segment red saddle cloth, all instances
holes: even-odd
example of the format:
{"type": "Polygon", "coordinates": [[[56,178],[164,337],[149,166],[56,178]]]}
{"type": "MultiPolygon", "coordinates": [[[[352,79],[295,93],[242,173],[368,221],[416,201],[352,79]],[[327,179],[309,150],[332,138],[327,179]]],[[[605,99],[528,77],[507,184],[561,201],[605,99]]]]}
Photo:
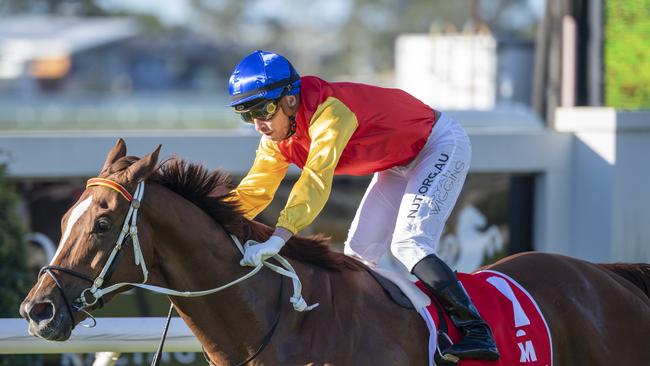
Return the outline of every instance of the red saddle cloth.
{"type": "MultiPolygon", "coordinates": [[[[458,277],[469,294],[484,320],[489,324],[494,334],[500,354],[500,359],[495,361],[468,359],[461,360],[457,365],[464,366],[511,366],[515,365],[528,366],[552,366],[552,359],[551,336],[545,320],[535,301],[526,290],[511,278],[499,272],[486,270],[472,274],[459,273],[458,277]]],[[[450,337],[454,343],[460,341],[461,333],[453,325],[447,314],[444,314],[447,324],[450,337]]],[[[432,317],[427,322],[432,321],[439,330],[438,311],[434,302],[427,307],[428,313],[422,315],[432,317]]],[[[435,352],[436,337],[432,337],[430,344],[431,351],[435,352]]],[[[430,294],[421,283],[416,283],[425,293],[430,294]]]]}

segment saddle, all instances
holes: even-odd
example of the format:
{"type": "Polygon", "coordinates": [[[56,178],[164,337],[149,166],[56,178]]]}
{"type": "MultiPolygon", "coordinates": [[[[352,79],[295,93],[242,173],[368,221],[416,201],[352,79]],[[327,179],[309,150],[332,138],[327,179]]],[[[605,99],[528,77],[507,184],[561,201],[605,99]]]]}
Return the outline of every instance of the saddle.
{"type": "Polygon", "coordinates": [[[368,271],[373,277],[382,287],[386,294],[398,305],[407,309],[416,310],[414,303],[416,303],[419,308],[428,306],[431,302],[429,298],[420,291],[416,285],[403,276],[391,271],[381,268],[368,268],[368,271]]]}
{"type": "MultiPolygon", "coordinates": [[[[484,360],[470,359],[463,359],[456,365],[469,366],[478,366],[488,364],[492,366],[510,366],[520,364],[528,366],[552,366],[552,340],[548,326],[536,302],[523,286],[505,274],[490,270],[484,270],[472,274],[458,273],[458,277],[484,319],[491,327],[501,355],[500,359],[488,362],[484,360]]],[[[462,338],[461,332],[455,328],[441,306],[420,282],[414,283],[402,275],[385,269],[376,268],[368,270],[392,300],[401,307],[415,310],[422,316],[430,330],[429,343],[430,365],[447,365],[454,364],[442,359],[440,351],[462,338]]]]}

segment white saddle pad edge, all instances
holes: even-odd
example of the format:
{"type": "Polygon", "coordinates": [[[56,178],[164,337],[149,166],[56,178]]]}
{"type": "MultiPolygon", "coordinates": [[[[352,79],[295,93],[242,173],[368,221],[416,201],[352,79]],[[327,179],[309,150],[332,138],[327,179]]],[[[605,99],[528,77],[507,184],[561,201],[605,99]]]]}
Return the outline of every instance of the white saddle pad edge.
{"type": "Polygon", "coordinates": [[[417,311],[420,312],[431,304],[431,299],[425,294],[412,282],[407,278],[400,274],[383,268],[376,267],[372,269],[398,286],[401,290],[409,299],[412,303],[417,311]]]}

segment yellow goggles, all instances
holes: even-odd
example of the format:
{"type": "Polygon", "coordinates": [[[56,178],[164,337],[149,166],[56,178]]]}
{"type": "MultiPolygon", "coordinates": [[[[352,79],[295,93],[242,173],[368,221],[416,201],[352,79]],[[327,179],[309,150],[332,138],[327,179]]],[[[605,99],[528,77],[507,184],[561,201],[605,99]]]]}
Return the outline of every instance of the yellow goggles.
{"type": "Polygon", "coordinates": [[[239,114],[243,121],[247,123],[252,123],[256,119],[266,121],[270,120],[277,113],[279,100],[264,100],[248,108],[238,110],[237,105],[235,108],[235,113],[239,114]]]}

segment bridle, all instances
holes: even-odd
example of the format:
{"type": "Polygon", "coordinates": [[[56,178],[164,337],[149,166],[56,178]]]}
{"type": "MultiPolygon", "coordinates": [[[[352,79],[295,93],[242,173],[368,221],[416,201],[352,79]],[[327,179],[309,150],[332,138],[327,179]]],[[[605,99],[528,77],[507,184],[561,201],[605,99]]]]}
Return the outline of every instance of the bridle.
{"type": "Polygon", "coordinates": [[[102,292],[98,294],[102,285],[110,279],[120,258],[124,254],[123,248],[127,243],[125,239],[129,238],[134,247],[135,263],[141,266],[143,275],[143,283],[147,282],[148,272],[140,247],[137,232],[137,214],[144,191],[144,181],[138,184],[134,196],[120,184],[112,180],[101,178],[90,178],[87,183],[86,187],[99,186],[107,187],[116,191],[130,203],[130,207],[115,245],[99,275],[94,279],[88,275],[66,268],[52,265],[44,266],[39,272],[39,277],[46,272],[52,279],[63,298],[74,329],[74,310],[84,312],[93,323],[87,327],[93,327],[96,323],[95,318],[85,309],[91,308],[99,302],[99,307],[103,307],[102,292]],[[59,271],[89,282],[91,286],[83,290],[79,297],[70,302],[65,295],[62,287],[52,270],[59,271]]]}
{"type": "MultiPolygon", "coordinates": [[[[133,286],[172,296],[191,297],[198,297],[208,295],[225,289],[241,282],[253,276],[264,266],[283,276],[291,277],[293,284],[294,292],[290,300],[295,310],[303,312],[311,310],[320,304],[316,303],[308,306],[301,294],[302,286],[296,272],[288,261],[279,255],[271,257],[279,262],[280,266],[269,263],[265,261],[243,276],[222,286],[202,291],[179,291],[152,285],[147,285],[148,272],[143,254],[139,243],[137,227],[137,215],[144,192],[145,185],[144,181],[139,182],[133,195],[120,184],[112,180],[104,178],[90,178],[87,183],[86,188],[97,186],[107,187],[116,191],[129,202],[130,206],[115,245],[99,275],[95,278],[79,272],[59,266],[49,265],[42,268],[39,273],[39,278],[45,272],[51,277],[62,296],[74,328],[74,310],[83,312],[92,320],[92,324],[83,326],[92,327],[96,326],[96,319],[85,309],[90,309],[97,304],[103,306],[102,297],[107,294],[125,286],[133,286]],[[103,288],[101,286],[109,280],[122,254],[128,238],[132,244],[134,252],[135,264],[141,267],[144,280],[140,283],[119,283],[103,288]],[[53,272],[54,269],[91,283],[91,286],[82,290],[80,296],[71,302],[67,298],[60,283],[53,272]]],[[[246,360],[238,365],[244,365],[254,359],[270,341],[279,321],[281,300],[278,304],[278,314],[270,330],[262,340],[262,344],[254,354],[246,360]]],[[[229,235],[242,254],[244,250],[238,239],[233,235],[229,235]]],[[[166,332],[166,327],[159,349],[160,353],[166,332]]],[[[280,296],[282,292],[282,280],[281,280],[280,296]]],[[[171,307],[167,324],[171,315],[171,307]]]]}
{"type": "Polygon", "coordinates": [[[103,306],[101,286],[110,279],[120,258],[124,253],[123,249],[129,238],[133,246],[136,265],[141,266],[143,275],[143,283],[147,282],[148,272],[140,247],[137,232],[137,214],[144,191],[144,181],[138,184],[134,195],[130,194],[128,190],[118,183],[109,179],[99,178],[90,178],[87,183],[86,187],[101,186],[110,188],[116,191],[130,203],[130,207],[115,245],[99,275],[94,279],[88,275],[66,268],[52,265],[44,266],[39,273],[39,278],[45,272],[51,277],[62,296],[74,328],[74,310],[84,312],[93,321],[89,327],[93,327],[96,323],[95,319],[86,309],[91,308],[99,302],[99,307],[103,306]],[[83,290],[79,297],[70,302],[65,295],[62,287],[52,270],[59,271],[89,282],[91,286],[83,290]]]}

